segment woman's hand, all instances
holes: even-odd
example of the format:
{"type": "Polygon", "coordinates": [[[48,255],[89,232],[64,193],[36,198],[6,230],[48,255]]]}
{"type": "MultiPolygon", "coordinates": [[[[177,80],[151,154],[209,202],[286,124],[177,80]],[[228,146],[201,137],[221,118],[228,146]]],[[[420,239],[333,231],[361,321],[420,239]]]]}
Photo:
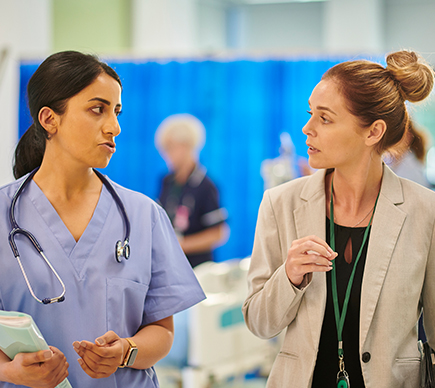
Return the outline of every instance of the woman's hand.
{"type": "Polygon", "coordinates": [[[10,382],[16,385],[22,385],[34,388],[54,388],[64,380],[68,375],[68,363],[63,353],[58,349],[50,346],[50,350],[43,350],[32,353],[18,353],[13,360],[5,361],[7,357],[2,353],[0,367],[2,380],[10,382]]]}
{"type": "Polygon", "coordinates": [[[338,254],[333,251],[326,242],[316,236],[308,236],[301,239],[294,240],[288,252],[285,267],[287,275],[292,284],[297,287],[301,285],[304,279],[305,275],[314,272],[326,272],[332,270],[332,260],[336,258],[338,254]]]}
{"type": "Polygon", "coordinates": [[[73,344],[74,349],[80,357],[78,361],[84,371],[92,378],[104,378],[112,375],[123,362],[127,348],[127,342],[125,339],[121,339],[117,334],[112,331],[108,331],[102,336],[96,339],[94,343],[87,341],[75,341],[73,344]]]}

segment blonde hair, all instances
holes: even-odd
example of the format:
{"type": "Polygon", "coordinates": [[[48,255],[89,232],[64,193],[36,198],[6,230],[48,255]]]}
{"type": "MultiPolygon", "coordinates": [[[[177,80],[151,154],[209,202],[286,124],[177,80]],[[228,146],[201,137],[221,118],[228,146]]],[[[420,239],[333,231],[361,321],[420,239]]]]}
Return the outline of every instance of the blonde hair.
{"type": "Polygon", "coordinates": [[[367,127],[377,120],[382,119],[387,125],[387,129],[382,139],[377,146],[377,151],[381,154],[386,151],[400,153],[401,143],[406,138],[409,124],[409,117],[406,106],[404,101],[415,102],[424,100],[430,93],[433,87],[434,81],[433,69],[420,57],[415,52],[403,50],[388,55],[386,59],[387,66],[385,68],[379,64],[368,61],[360,60],[341,63],[331,68],[323,75],[322,80],[331,79],[336,82],[340,91],[346,100],[348,110],[359,119],[362,126],[367,127]]]}
{"type": "Polygon", "coordinates": [[[171,140],[178,143],[187,144],[195,152],[199,153],[203,147],[205,142],[205,128],[201,121],[191,114],[174,114],[164,119],[157,129],[155,136],[155,142],[156,146],[160,151],[164,151],[167,142],[171,140]]]}

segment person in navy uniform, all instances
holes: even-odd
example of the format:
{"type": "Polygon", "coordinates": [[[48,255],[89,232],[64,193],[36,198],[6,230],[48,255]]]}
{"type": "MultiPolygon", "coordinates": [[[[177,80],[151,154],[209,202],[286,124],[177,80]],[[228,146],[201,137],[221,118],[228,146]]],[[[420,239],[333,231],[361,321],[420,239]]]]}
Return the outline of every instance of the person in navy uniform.
{"type": "Polygon", "coordinates": [[[166,211],[179,238],[180,244],[193,268],[204,262],[213,260],[213,249],[225,242],[228,235],[228,228],[226,223],[227,211],[219,206],[219,194],[215,185],[207,175],[205,167],[199,163],[198,157],[205,141],[205,129],[200,120],[189,114],[175,114],[166,118],[157,129],[155,139],[156,145],[168,166],[170,173],[163,178],[159,201],[166,211]]]}

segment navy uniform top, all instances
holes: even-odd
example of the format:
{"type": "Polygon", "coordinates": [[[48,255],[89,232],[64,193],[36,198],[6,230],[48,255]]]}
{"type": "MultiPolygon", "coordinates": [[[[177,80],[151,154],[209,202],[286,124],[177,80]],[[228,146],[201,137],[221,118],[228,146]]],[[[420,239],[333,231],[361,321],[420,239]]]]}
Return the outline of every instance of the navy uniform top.
{"type": "MultiPolygon", "coordinates": [[[[206,170],[202,165],[197,165],[183,186],[176,182],[174,173],[166,175],[163,180],[159,201],[167,213],[177,234],[184,237],[190,235],[200,232],[210,227],[216,226],[224,222],[227,217],[227,211],[219,206],[219,195],[216,186],[206,174],[206,170]]],[[[211,250],[195,254],[188,254],[187,257],[193,268],[205,261],[211,261],[213,258],[211,250]]]]}

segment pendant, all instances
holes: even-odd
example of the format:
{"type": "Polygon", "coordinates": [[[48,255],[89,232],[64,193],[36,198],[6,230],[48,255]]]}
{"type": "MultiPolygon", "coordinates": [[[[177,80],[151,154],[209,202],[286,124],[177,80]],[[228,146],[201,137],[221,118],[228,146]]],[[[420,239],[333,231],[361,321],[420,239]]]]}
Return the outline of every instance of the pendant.
{"type": "Polygon", "coordinates": [[[350,388],[350,382],[348,373],[344,370],[343,371],[339,371],[337,375],[337,388],[350,388]]]}

